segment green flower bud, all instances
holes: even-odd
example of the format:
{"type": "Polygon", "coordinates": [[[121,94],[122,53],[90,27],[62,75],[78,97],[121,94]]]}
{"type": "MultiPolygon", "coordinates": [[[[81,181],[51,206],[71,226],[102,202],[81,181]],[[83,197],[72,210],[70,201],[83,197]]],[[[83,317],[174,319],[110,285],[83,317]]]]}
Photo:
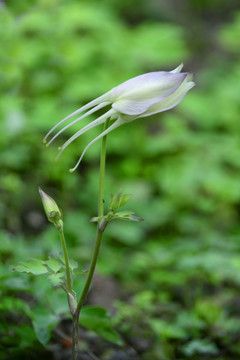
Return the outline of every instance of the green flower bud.
{"type": "Polygon", "coordinates": [[[77,304],[76,295],[69,292],[68,291],[67,295],[69,307],[71,315],[74,316],[75,313],[77,309],[77,304]]]}
{"type": "Polygon", "coordinates": [[[48,195],[39,187],[39,191],[42,201],[45,212],[47,217],[49,221],[55,225],[59,230],[63,228],[62,214],[54,199],[52,198],[48,195]]]}

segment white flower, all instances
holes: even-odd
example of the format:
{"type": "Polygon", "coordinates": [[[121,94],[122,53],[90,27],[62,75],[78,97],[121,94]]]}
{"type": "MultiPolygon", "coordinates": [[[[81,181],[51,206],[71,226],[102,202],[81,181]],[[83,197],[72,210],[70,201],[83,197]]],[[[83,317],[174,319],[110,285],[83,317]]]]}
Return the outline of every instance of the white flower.
{"type": "Polygon", "coordinates": [[[64,131],[71,126],[87,116],[108,105],[111,105],[111,109],[95,120],[78,131],[59,148],[60,151],[57,157],[58,158],[68,145],[84,133],[94,127],[104,123],[109,118],[114,121],[111,126],[90,142],[83,151],[81,156],[76,165],[71,171],[74,171],[78,166],[88,148],[98,140],[123,124],[130,122],[138,118],[144,117],[168,110],[176,106],[185,96],[189,90],[195,86],[192,73],[181,73],[183,65],[182,64],[172,71],[168,72],[163,71],[147,73],[128,80],[103,95],[77,110],[62,120],[50,130],[44,139],[45,144],[49,136],[59,125],[83,111],[88,110],[85,114],[74,120],[58,132],[47,144],[47,147],[54,140],[64,131]]]}

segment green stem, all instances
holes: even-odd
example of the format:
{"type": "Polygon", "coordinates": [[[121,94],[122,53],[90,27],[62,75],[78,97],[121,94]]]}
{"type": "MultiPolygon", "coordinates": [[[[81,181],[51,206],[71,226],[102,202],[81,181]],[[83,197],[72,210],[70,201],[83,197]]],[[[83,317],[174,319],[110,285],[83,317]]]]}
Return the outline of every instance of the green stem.
{"type": "Polygon", "coordinates": [[[77,312],[81,313],[80,312],[80,311],[87,295],[89,288],[91,284],[92,279],[95,269],[98,256],[102,238],[103,232],[102,232],[98,230],[97,233],[97,237],[96,241],[93,255],[87,278],[85,284],[85,285],[78,303],[77,310],[77,312]]]}
{"type": "MultiPolygon", "coordinates": [[[[89,270],[87,278],[82,292],[80,298],[78,302],[76,311],[73,317],[73,338],[72,359],[77,360],[78,346],[78,327],[80,312],[86,298],[89,288],[91,284],[95,269],[101,243],[103,232],[99,228],[100,220],[98,224],[97,235],[94,250],[89,270]]],[[[98,210],[98,217],[102,217],[104,214],[104,178],[105,174],[106,154],[106,144],[107,136],[102,137],[102,144],[100,162],[100,170],[99,187],[98,210]]],[[[111,119],[107,119],[104,125],[104,131],[108,128],[110,120],[111,119]]]]}
{"type": "Polygon", "coordinates": [[[73,316],[73,324],[72,341],[72,360],[77,360],[78,358],[78,330],[79,314],[76,312],[73,316]]]}
{"type": "Polygon", "coordinates": [[[67,283],[67,288],[69,293],[73,292],[72,291],[72,287],[71,274],[70,270],[68,254],[67,249],[66,243],[63,230],[63,228],[62,226],[59,230],[59,232],[61,239],[64,256],[66,269],[67,283]]]}
{"type": "MultiPolygon", "coordinates": [[[[99,188],[98,207],[98,217],[102,217],[104,214],[104,179],[105,175],[106,155],[106,144],[107,136],[104,136],[102,140],[101,156],[100,161],[100,169],[99,188]]],[[[107,119],[104,126],[104,131],[108,128],[110,120],[111,119],[107,119]]],[[[99,219],[99,225],[100,223],[101,219],[100,221],[99,219]]]]}

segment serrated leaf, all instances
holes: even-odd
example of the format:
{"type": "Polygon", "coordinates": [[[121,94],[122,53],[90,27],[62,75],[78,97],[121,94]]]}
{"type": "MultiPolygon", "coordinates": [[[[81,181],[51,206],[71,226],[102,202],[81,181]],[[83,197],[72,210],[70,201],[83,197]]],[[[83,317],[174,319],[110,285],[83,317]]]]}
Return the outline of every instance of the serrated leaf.
{"type": "Polygon", "coordinates": [[[78,268],[78,264],[75,260],[71,259],[69,261],[69,265],[72,271],[73,271],[73,270],[78,268]]]}
{"type": "MultiPolygon", "coordinates": [[[[77,268],[78,268],[78,264],[75,260],[71,259],[69,259],[69,266],[72,271],[77,268]]],[[[59,259],[64,266],[65,266],[65,261],[63,256],[61,255],[60,254],[59,259]]]]}
{"type": "Polygon", "coordinates": [[[50,281],[53,286],[61,286],[63,283],[64,273],[60,272],[60,273],[51,274],[47,277],[50,281]]]}
{"type": "Polygon", "coordinates": [[[14,271],[26,273],[30,273],[34,275],[39,275],[47,273],[48,271],[44,261],[40,259],[36,258],[31,258],[33,259],[28,259],[22,262],[21,262],[15,266],[11,266],[11,270],[14,271]]]}
{"type": "Polygon", "coordinates": [[[50,257],[49,260],[48,260],[45,262],[50,269],[55,272],[55,273],[59,271],[62,267],[63,266],[61,262],[59,262],[56,258],[52,257],[50,257]]]}

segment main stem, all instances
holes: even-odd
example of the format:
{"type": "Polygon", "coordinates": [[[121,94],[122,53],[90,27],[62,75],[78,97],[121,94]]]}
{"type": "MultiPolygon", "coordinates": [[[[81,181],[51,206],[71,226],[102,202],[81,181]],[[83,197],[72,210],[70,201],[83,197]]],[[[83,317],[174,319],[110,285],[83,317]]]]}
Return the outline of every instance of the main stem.
{"type": "MultiPolygon", "coordinates": [[[[96,240],[93,254],[88,274],[84,287],[77,305],[77,309],[73,317],[73,334],[72,357],[73,360],[77,360],[78,354],[78,328],[80,312],[87,295],[92,279],[95,269],[100,247],[103,233],[99,228],[100,222],[102,220],[99,220],[97,232],[97,236],[96,240]]],[[[100,159],[100,172],[99,185],[98,208],[98,217],[102,217],[104,214],[104,178],[105,174],[106,154],[106,145],[107,135],[102,138],[101,156],[100,159]]],[[[104,131],[108,128],[110,120],[111,119],[107,119],[104,125],[104,131]]]]}

